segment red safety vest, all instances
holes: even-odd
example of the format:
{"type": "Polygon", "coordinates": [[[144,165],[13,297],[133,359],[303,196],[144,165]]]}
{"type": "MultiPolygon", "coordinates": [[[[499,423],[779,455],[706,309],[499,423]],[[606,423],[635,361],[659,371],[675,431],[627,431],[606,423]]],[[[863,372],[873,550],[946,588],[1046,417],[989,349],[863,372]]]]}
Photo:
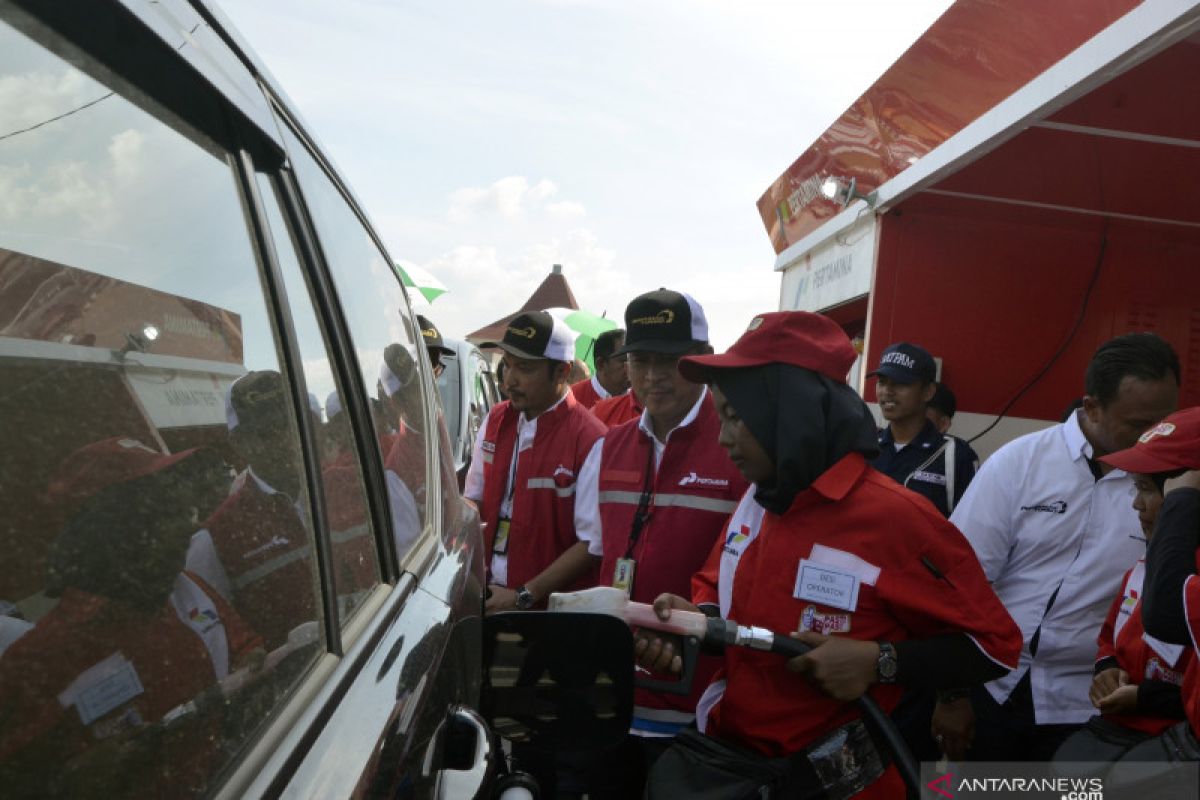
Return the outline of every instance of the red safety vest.
{"type": "Polygon", "coordinates": [[[596,418],[609,428],[615,427],[629,420],[639,418],[644,410],[631,389],[622,395],[601,400],[591,409],[596,418]]]}
{"type": "MultiPolygon", "coordinates": [[[[603,442],[599,475],[599,507],[602,529],[603,555],[599,582],[611,586],[617,561],[626,556],[633,522],[651,468],[649,515],[630,554],[636,564],[631,600],[650,603],[664,591],[687,597],[692,574],[700,570],[748,484],[718,442],[720,423],[711,394],[706,391],[695,419],[685,427],[676,428],[669,434],[658,471],[653,473],[653,441],[634,419],[608,431],[603,442]]],[[[695,677],[691,697],[637,690],[634,701],[638,707],[675,709],[690,716],[711,675],[719,665],[719,659],[705,658],[695,677]]]]}
{"type": "Polygon", "coordinates": [[[250,625],[262,635],[269,650],[286,642],[289,631],[304,622],[319,619],[312,556],[312,537],[289,497],[282,493],[268,494],[246,470],[235,481],[232,494],[203,525],[210,533],[218,556],[232,585],[234,606],[250,625]]]}
{"type": "Polygon", "coordinates": [[[596,391],[593,385],[591,377],[583,380],[571,385],[570,390],[580,405],[589,410],[594,407],[596,403],[603,399],[596,391]]]}
{"type": "MultiPolygon", "coordinates": [[[[1115,598],[1098,638],[1097,661],[1114,656],[1119,667],[1129,674],[1131,683],[1139,684],[1145,680],[1156,680],[1180,686],[1183,681],[1183,674],[1194,657],[1190,647],[1167,643],[1148,637],[1143,626],[1141,605],[1145,568],[1145,561],[1140,561],[1133,569],[1126,573],[1120,594],[1115,598]]],[[[1118,724],[1156,736],[1177,723],[1177,719],[1134,714],[1111,715],[1111,719],[1118,724]]]]}
{"type": "MultiPolygon", "coordinates": [[[[574,524],[575,484],[579,470],[594,444],[604,433],[604,427],[568,392],[562,403],[538,416],[533,445],[521,454],[517,461],[507,553],[509,587],[518,587],[537,576],[577,541],[574,524]]],[[[484,526],[485,554],[489,561],[514,454],[520,413],[507,400],[492,408],[487,419],[482,447],[484,486],[480,512],[484,526]]],[[[568,591],[594,585],[595,575],[588,573],[562,591],[568,591]]]]}

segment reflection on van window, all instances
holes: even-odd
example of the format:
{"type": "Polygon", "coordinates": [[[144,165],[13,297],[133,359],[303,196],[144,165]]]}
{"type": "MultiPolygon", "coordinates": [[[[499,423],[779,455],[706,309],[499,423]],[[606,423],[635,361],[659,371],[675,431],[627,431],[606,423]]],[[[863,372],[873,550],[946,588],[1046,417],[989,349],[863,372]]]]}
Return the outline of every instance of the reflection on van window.
{"type": "Polygon", "coordinates": [[[322,650],[309,507],[291,402],[229,158],[214,144],[163,123],[170,111],[147,112],[76,66],[89,63],[81,53],[63,59],[0,22],[0,509],[0,787],[11,796],[195,796],[208,791],[322,650]]]}
{"type": "Polygon", "coordinates": [[[259,174],[257,179],[285,286],[308,389],[315,393],[314,398],[324,397],[324,409],[315,409],[314,430],[319,432],[322,484],[333,559],[332,570],[340,618],[346,620],[358,609],[368,592],[380,583],[379,560],[367,505],[363,475],[352,432],[335,380],[326,342],[315,312],[294,243],[273,184],[265,175],[259,174]]]}
{"type": "Polygon", "coordinates": [[[425,526],[427,462],[423,387],[415,357],[418,345],[403,290],[395,272],[330,179],[289,129],[283,125],[286,146],[347,319],[366,393],[375,395],[375,420],[379,454],[385,468],[397,557],[402,561],[425,526]]]}

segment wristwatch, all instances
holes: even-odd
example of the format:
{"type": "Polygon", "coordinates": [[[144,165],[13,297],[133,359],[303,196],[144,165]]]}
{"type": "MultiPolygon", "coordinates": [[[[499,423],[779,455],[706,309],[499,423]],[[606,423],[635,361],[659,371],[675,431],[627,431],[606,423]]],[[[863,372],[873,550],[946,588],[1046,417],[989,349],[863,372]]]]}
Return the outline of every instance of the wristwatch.
{"type": "Polygon", "coordinates": [[[876,668],[876,675],[878,683],[887,684],[895,683],[898,670],[898,664],[895,647],[891,644],[886,642],[880,642],[876,668]]]}
{"type": "Polygon", "coordinates": [[[525,585],[521,585],[516,591],[516,599],[515,603],[518,610],[528,610],[533,607],[536,601],[534,595],[527,589],[525,585]]]}

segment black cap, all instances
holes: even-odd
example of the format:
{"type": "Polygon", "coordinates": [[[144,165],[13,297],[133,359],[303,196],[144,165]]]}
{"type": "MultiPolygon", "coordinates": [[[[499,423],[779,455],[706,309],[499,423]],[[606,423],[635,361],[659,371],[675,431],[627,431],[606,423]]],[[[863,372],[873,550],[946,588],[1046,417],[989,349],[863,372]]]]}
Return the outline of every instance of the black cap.
{"type": "Polygon", "coordinates": [[[523,313],[514,318],[508,325],[501,341],[485,343],[485,346],[496,346],[517,357],[529,359],[546,359],[568,363],[574,360],[574,337],[564,323],[558,322],[547,312],[541,311],[523,313]]]}
{"type": "Polygon", "coordinates": [[[626,334],[624,345],[612,353],[616,355],[639,351],[673,354],[681,354],[699,345],[708,344],[708,326],[703,310],[697,302],[688,295],[674,291],[661,289],[638,296],[630,303],[625,312],[626,334]]]}
{"type": "Polygon", "coordinates": [[[237,379],[229,388],[226,399],[227,427],[232,430],[240,426],[254,427],[286,420],[288,396],[281,374],[275,370],[250,371],[237,379]]]}
{"type": "Polygon", "coordinates": [[[936,380],[936,365],[933,358],[928,351],[917,345],[903,342],[890,345],[884,350],[878,367],[868,375],[873,376],[880,375],[901,383],[913,383],[921,381],[931,383],[936,380]]]}
{"type": "Polygon", "coordinates": [[[436,326],[427,318],[421,315],[417,315],[417,320],[422,338],[427,349],[433,352],[448,355],[454,355],[456,351],[445,346],[443,338],[436,326]]]}
{"type": "Polygon", "coordinates": [[[933,408],[939,411],[945,416],[952,419],[956,412],[956,398],[953,392],[943,383],[938,383],[934,394],[932,398],[927,404],[927,408],[933,408]]]}

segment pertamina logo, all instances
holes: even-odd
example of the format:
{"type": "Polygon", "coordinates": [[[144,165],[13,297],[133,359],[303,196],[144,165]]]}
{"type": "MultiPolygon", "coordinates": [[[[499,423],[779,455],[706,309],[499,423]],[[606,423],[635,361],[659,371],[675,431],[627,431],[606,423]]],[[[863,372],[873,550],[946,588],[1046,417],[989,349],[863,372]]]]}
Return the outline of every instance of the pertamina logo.
{"type": "Polygon", "coordinates": [[[1045,512],[1049,513],[1064,514],[1069,506],[1065,501],[1060,500],[1047,503],[1022,506],[1021,511],[1045,512]]]}
{"type": "Polygon", "coordinates": [[[725,544],[722,549],[728,553],[734,555],[738,555],[737,547],[741,545],[749,539],[751,532],[749,526],[742,524],[739,529],[728,531],[725,544]]]}
{"type": "Polygon", "coordinates": [[[529,339],[533,339],[536,335],[536,331],[534,327],[531,326],[526,328],[522,328],[508,327],[508,332],[515,336],[529,339]]]}
{"type": "Polygon", "coordinates": [[[654,315],[637,318],[630,321],[631,324],[648,325],[669,324],[673,322],[675,316],[673,311],[669,309],[662,309],[654,315]]]}
{"type": "Polygon", "coordinates": [[[717,487],[729,487],[729,482],[725,479],[717,479],[698,476],[694,471],[679,480],[679,486],[686,486],[693,485],[717,487]]]}

